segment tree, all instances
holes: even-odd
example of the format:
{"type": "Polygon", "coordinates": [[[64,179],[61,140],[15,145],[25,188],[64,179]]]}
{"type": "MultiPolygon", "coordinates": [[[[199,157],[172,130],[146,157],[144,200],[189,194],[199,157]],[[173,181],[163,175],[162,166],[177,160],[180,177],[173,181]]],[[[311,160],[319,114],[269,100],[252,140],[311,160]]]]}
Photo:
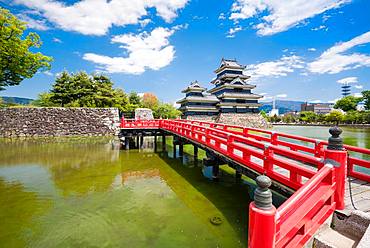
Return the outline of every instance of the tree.
{"type": "Polygon", "coordinates": [[[364,90],[366,91],[362,91],[362,96],[363,94],[362,100],[363,100],[365,104],[365,108],[366,110],[370,110],[370,90],[364,90]]]}
{"type": "Polygon", "coordinates": [[[166,103],[159,103],[158,107],[157,108],[154,112],[154,117],[157,118],[176,118],[180,116],[182,114],[181,111],[177,110],[173,105],[166,103]]]}
{"type": "Polygon", "coordinates": [[[52,94],[47,92],[44,92],[39,94],[37,99],[31,102],[31,105],[39,107],[57,107],[58,105],[58,104],[53,102],[51,99],[52,94]]]}
{"type": "Polygon", "coordinates": [[[0,90],[5,90],[5,87],[10,86],[17,85],[26,78],[30,78],[39,70],[49,69],[52,58],[39,53],[34,53],[29,50],[32,48],[39,48],[42,43],[39,36],[35,33],[30,33],[23,38],[23,34],[26,29],[26,23],[19,20],[7,10],[3,8],[0,8],[0,90]]]}
{"type": "Polygon", "coordinates": [[[129,95],[129,103],[134,105],[138,105],[138,107],[141,103],[141,99],[139,95],[135,92],[131,92],[129,95]]]}
{"type": "Polygon", "coordinates": [[[158,106],[159,102],[157,97],[154,94],[150,93],[146,93],[143,95],[142,102],[143,107],[153,109],[151,110],[155,110],[158,106]]]}
{"type": "Polygon", "coordinates": [[[326,121],[334,123],[338,123],[342,121],[344,118],[344,116],[341,111],[337,110],[334,110],[332,111],[328,114],[326,116],[326,121]]]}
{"type": "Polygon", "coordinates": [[[56,78],[55,82],[52,86],[50,93],[45,93],[38,96],[40,97],[36,100],[36,104],[52,106],[75,107],[117,107],[122,111],[126,111],[126,107],[128,104],[128,96],[120,89],[114,89],[111,80],[106,76],[97,74],[89,75],[85,72],[82,71],[74,74],[70,74],[66,71],[64,71],[56,78]]]}
{"type": "Polygon", "coordinates": [[[282,121],[285,123],[292,123],[296,122],[296,119],[294,115],[290,114],[286,114],[282,117],[282,121]]]}
{"type": "Polygon", "coordinates": [[[357,104],[363,99],[361,98],[357,98],[353,96],[346,96],[337,101],[334,106],[335,109],[341,109],[346,112],[351,110],[355,111],[356,109],[357,104]]]}
{"type": "Polygon", "coordinates": [[[316,121],[316,118],[317,116],[314,112],[310,111],[304,111],[300,112],[299,120],[307,123],[311,123],[316,121]]]}

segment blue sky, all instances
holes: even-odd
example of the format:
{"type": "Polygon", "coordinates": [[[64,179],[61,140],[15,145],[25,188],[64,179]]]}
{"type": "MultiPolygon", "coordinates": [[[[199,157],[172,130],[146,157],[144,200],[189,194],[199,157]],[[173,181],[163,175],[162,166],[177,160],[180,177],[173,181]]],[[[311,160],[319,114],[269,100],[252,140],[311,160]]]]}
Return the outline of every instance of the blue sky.
{"type": "Polygon", "coordinates": [[[127,92],[154,92],[162,101],[173,102],[182,97],[181,90],[194,80],[198,80],[204,87],[211,88],[210,82],[214,76],[213,70],[217,68],[222,58],[235,58],[242,64],[248,65],[245,74],[253,76],[250,82],[257,85],[255,92],[265,95],[265,100],[269,100],[273,96],[283,99],[310,101],[332,101],[340,97],[340,82],[350,82],[354,94],[370,88],[370,0],[317,0],[313,1],[299,0],[280,1],[274,0],[238,0],[216,1],[184,0],[78,0],[72,1],[50,0],[0,0],[0,5],[6,8],[28,23],[30,30],[35,31],[40,35],[43,42],[41,52],[54,58],[51,70],[45,73],[39,73],[31,79],[24,80],[19,86],[8,87],[1,95],[34,98],[41,92],[48,91],[58,72],[65,69],[72,72],[83,70],[90,72],[103,72],[109,75],[117,87],[123,88],[127,92]]]}

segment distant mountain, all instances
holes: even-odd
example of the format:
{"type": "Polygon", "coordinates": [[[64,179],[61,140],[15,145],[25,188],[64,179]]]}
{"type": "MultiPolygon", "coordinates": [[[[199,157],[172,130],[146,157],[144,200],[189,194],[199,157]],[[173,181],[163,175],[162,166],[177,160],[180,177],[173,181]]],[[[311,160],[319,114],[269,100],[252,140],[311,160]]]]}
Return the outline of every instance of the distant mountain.
{"type": "Polygon", "coordinates": [[[33,102],[33,99],[17,97],[0,96],[3,100],[3,102],[8,103],[13,103],[23,105],[28,105],[32,100],[33,102]]]}
{"type": "MultiPolygon", "coordinates": [[[[305,103],[302,101],[298,101],[280,100],[276,100],[276,108],[278,108],[280,114],[283,114],[287,112],[294,111],[300,111],[301,109],[301,104],[305,103]]],[[[258,109],[263,110],[266,112],[266,113],[271,111],[272,107],[272,102],[261,102],[261,104],[264,104],[258,109]]]]}

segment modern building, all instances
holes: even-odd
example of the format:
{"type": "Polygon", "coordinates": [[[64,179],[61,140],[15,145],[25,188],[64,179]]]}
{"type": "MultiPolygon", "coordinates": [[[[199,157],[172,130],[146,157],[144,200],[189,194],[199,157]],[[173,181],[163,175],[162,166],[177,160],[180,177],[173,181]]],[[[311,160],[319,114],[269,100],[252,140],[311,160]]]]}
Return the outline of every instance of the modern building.
{"type": "Polygon", "coordinates": [[[333,109],[333,104],[329,103],[305,103],[301,104],[301,111],[311,111],[317,114],[326,114],[330,113],[333,109]]]}
{"type": "Polygon", "coordinates": [[[235,60],[222,59],[219,67],[214,71],[216,74],[216,78],[210,82],[215,86],[207,92],[214,95],[220,100],[217,106],[221,114],[222,113],[257,113],[260,105],[257,100],[263,97],[252,93],[252,91],[256,86],[245,82],[251,77],[243,74],[245,66],[241,65],[235,60]]]}
{"type": "Polygon", "coordinates": [[[351,94],[351,86],[347,84],[343,84],[341,87],[342,91],[342,97],[345,97],[351,94]]]}
{"type": "Polygon", "coordinates": [[[182,91],[182,93],[185,93],[185,97],[176,102],[181,105],[179,109],[183,112],[184,117],[192,116],[197,115],[197,116],[201,115],[214,116],[218,114],[218,110],[217,105],[219,102],[218,98],[215,96],[206,92],[206,88],[200,86],[198,82],[196,81],[190,84],[187,88],[182,91]]]}

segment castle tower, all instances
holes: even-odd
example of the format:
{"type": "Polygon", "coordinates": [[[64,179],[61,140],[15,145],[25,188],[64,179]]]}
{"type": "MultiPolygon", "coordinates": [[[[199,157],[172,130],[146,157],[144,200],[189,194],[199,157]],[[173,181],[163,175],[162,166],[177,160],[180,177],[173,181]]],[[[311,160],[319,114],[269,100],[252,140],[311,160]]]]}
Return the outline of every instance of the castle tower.
{"type": "Polygon", "coordinates": [[[214,71],[216,74],[216,78],[210,82],[215,86],[211,89],[208,92],[216,96],[220,101],[217,105],[219,109],[220,113],[257,113],[260,105],[257,100],[263,97],[252,93],[252,91],[256,86],[245,82],[251,77],[243,74],[245,66],[240,65],[236,60],[222,59],[219,67],[214,71]]]}
{"type": "Polygon", "coordinates": [[[181,105],[179,110],[183,112],[183,117],[186,118],[193,116],[214,116],[218,114],[217,104],[219,101],[217,97],[206,92],[206,88],[200,86],[198,82],[194,81],[186,88],[181,93],[185,93],[185,97],[176,102],[181,105]]]}

